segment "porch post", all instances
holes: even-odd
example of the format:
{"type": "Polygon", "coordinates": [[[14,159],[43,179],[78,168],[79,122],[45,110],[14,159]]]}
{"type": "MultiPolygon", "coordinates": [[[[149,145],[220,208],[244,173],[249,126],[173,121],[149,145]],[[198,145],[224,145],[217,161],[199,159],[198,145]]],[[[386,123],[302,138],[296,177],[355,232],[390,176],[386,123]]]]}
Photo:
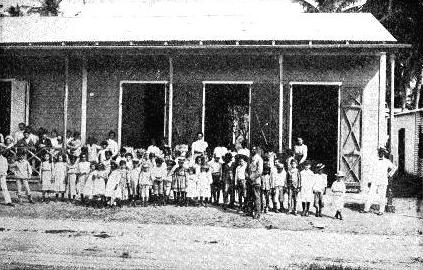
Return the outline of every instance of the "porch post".
{"type": "Polygon", "coordinates": [[[283,81],[283,56],[279,54],[279,153],[282,153],[283,147],[283,104],[284,100],[283,81]]]}
{"type": "Polygon", "coordinates": [[[82,63],[82,81],[81,94],[82,92],[81,101],[81,139],[83,144],[87,143],[86,142],[86,133],[87,113],[87,60],[84,56],[82,63]]]}
{"type": "Polygon", "coordinates": [[[202,98],[202,112],[201,131],[203,134],[204,139],[205,137],[205,106],[205,99],[206,89],[206,85],[203,81],[202,98]]]}
{"type": "Polygon", "coordinates": [[[392,157],[393,146],[392,143],[393,141],[394,129],[393,125],[394,121],[394,109],[395,89],[395,55],[391,53],[390,58],[390,66],[391,70],[390,79],[390,120],[389,141],[389,151],[392,157]]]}
{"type": "Polygon", "coordinates": [[[173,58],[171,57],[169,57],[169,113],[168,132],[168,144],[171,149],[172,147],[172,133],[173,127],[172,129],[173,119],[173,58]]]}
{"type": "Polygon", "coordinates": [[[387,134],[386,129],[385,113],[386,93],[386,61],[387,61],[385,51],[380,54],[379,78],[379,99],[378,130],[378,147],[385,146],[387,134]]]}
{"type": "Polygon", "coordinates": [[[67,137],[66,133],[67,129],[68,109],[69,88],[69,58],[67,55],[65,58],[65,76],[64,95],[64,113],[63,115],[64,127],[63,142],[65,148],[66,146],[67,137]]]}

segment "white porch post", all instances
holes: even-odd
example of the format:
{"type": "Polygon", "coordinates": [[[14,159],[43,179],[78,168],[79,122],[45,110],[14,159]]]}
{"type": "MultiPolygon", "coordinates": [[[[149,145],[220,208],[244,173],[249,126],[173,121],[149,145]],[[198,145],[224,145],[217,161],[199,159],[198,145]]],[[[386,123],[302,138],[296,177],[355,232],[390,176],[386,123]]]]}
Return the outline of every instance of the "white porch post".
{"type": "Polygon", "coordinates": [[[387,130],[385,118],[386,91],[386,64],[387,60],[385,51],[380,54],[379,77],[379,102],[378,125],[378,146],[385,146],[387,134],[387,130]]]}
{"type": "Polygon", "coordinates": [[[67,134],[66,136],[67,129],[68,109],[69,89],[69,58],[67,55],[65,58],[65,75],[64,94],[64,109],[63,118],[64,124],[63,128],[64,130],[63,139],[63,143],[66,148],[67,134]]]}
{"type": "Polygon", "coordinates": [[[283,81],[283,57],[281,54],[279,57],[279,153],[282,153],[283,147],[283,104],[284,100],[283,81]]]}
{"type": "Polygon", "coordinates": [[[202,124],[201,129],[203,134],[203,138],[205,138],[205,99],[206,89],[206,85],[203,81],[202,98],[202,122],[201,122],[202,124]]]}
{"type": "Polygon", "coordinates": [[[82,78],[81,95],[82,93],[81,100],[81,132],[80,130],[82,143],[85,144],[87,136],[86,132],[87,120],[87,68],[87,60],[84,56],[82,63],[82,78]]]}
{"type": "Polygon", "coordinates": [[[393,144],[394,126],[393,128],[394,118],[394,110],[395,90],[395,55],[391,53],[390,58],[390,67],[391,71],[390,78],[390,120],[389,141],[389,145],[390,149],[389,150],[392,156],[393,147],[392,142],[393,144]]]}
{"type": "Polygon", "coordinates": [[[171,149],[172,147],[172,140],[173,120],[173,60],[171,56],[169,59],[169,111],[168,130],[168,144],[171,149]]]}

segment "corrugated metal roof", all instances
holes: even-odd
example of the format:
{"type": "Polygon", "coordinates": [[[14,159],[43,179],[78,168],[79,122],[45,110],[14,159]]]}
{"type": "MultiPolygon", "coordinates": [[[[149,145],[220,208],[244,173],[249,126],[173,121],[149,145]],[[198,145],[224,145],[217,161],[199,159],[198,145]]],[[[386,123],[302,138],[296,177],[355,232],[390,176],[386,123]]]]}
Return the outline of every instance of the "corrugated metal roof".
{"type": "Polygon", "coordinates": [[[0,43],[39,43],[62,42],[114,42],[137,41],[271,41],[329,41],[340,42],[344,41],[359,42],[395,42],[396,40],[371,14],[361,13],[325,13],[305,13],[288,16],[274,17],[252,16],[182,16],[128,17],[80,17],[9,17],[0,19],[0,43]]]}

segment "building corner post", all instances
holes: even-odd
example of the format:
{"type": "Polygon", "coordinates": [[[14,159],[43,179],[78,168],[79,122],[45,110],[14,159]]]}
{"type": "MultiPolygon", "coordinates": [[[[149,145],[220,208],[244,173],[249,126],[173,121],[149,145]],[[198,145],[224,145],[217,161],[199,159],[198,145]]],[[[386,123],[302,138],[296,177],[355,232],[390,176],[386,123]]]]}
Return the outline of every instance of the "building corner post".
{"type": "Polygon", "coordinates": [[[388,134],[387,131],[386,119],[385,115],[386,111],[386,82],[387,56],[386,52],[380,53],[379,76],[379,92],[378,125],[378,147],[385,147],[386,143],[386,139],[388,134]]]}
{"type": "Polygon", "coordinates": [[[64,123],[63,127],[64,131],[63,136],[63,142],[65,148],[66,146],[67,136],[66,132],[67,133],[68,108],[69,90],[69,57],[67,56],[65,56],[64,63],[65,80],[64,85],[64,106],[63,119],[64,123]]]}
{"type": "Polygon", "coordinates": [[[169,104],[168,123],[168,144],[171,149],[172,147],[172,143],[173,119],[173,58],[171,57],[169,57],[169,104]]]}
{"type": "Polygon", "coordinates": [[[80,126],[81,132],[81,140],[84,145],[86,143],[87,135],[86,129],[87,125],[87,79],[88,75],[87,70],[87,60],[85,57],[82,59],[82,63],[81,72],[82,76],[81,97],[81,128],[80,126]]]}
{"type": "Polygon", "coordinates": [[[283,55],[279,55],[279,135],[279,149],[278,147],[279,153],[282,153],[283,149],[283,108],[284,98],[283,79],[283,55]]]}

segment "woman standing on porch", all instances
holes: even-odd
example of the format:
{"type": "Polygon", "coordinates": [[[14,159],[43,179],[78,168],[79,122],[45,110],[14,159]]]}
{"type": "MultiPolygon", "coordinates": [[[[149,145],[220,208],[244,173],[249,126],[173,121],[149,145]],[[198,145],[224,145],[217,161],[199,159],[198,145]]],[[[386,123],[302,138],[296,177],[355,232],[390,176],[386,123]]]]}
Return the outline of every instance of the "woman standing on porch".
{"type": "Polygon", "coordinates": [[[202,132],[198,132],[197,135],[197,140],[192,143],[191,150],[192,157],[195,159],[196,156],[201,155],[205,155],[206,151],[208,147],[208,144],[205,140],[204,142],[203,134],[202,132]]]}
{"type": "Polygon", "coordinates": [[[297,138],[297,143],[294,147],[294,150],[295,158],[297,161],[300,166],[307,158],[308,156],[308,146],[303,143],[303,139],[300,137],[297,138]]]}

